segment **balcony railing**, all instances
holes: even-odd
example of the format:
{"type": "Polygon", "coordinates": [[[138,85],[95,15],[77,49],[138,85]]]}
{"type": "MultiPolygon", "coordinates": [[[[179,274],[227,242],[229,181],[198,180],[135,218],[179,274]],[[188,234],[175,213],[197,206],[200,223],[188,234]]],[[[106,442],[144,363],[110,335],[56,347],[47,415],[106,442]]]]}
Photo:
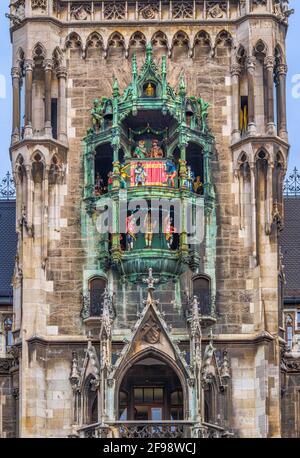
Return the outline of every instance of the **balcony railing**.
{"type": "Polygon", "coordinates": [[[108,422],[105,424],[94,424],[80,428],[78,432],[79,436],[83,438],[170,438],[212,438],[231,437],[232,433],[226,431],[223,427],[206,423],[199,425],[194,422],[184,421],[150,421],[146,422],[136,421],[117,421],[115,422],[108,422]]]}

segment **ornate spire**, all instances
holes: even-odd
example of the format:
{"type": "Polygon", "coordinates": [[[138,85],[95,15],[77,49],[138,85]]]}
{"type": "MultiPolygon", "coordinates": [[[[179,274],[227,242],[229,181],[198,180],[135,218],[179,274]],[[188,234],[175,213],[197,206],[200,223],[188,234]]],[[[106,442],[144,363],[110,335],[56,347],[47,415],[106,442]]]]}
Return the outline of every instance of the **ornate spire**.
{"type": "Polygon", "coordinates": [[[75,391],[78,389],[80,377],[80,374],[78,366],[78,357],[76,352],[72,352],[72,361],[71,370],[70,381],[73,391],[75,391]]]}
{"type": "Polygon", "coordinates": [[[151,64],[152,60],[152,56],[153,50],[152,44],[153,43],[149,42],[146,47],[146,62],[147,64],[151,64]]]}
{"type": "Polygon", "coordinates": [[[119,97],[120,93],[119,92],[119,86],[117,78],[115,76],[113,86],[113,97],[115,98],[119,97]]]}
{"type": "Polygon", "coordinates": [[[154,284],[159,282],[159,279],[155,279],[152,274],[152,268],[149,268],[149,274],[147,278],[142,280],[144,281],[143,282],[147,284],[148,295],[147,296],[146,304],[152,304],[156,302],[154,299],[153,294],[153,293],[155,289],[154,284]]]}
{"type": "Polygon", "coordinates": [[[230,379],[230,366],[229,361],[228,354],[227,350],[224,350],[223,353],[223,360],[221,368],[221,378],[225,380],[230,379]]]}
{"type": "Polygon", "coordinates": [[[136,54],[134,53],[132,57],[132,71],[133,81],[135,81],[137,77],[138,71],[137,67],[137,63],[136,54]]]}

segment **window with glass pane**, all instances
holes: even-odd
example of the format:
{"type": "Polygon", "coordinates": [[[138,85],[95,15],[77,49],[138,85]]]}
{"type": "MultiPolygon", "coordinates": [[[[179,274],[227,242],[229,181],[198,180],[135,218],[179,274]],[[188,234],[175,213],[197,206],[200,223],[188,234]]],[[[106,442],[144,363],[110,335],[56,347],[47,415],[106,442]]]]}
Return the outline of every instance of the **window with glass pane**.
{"type": "Polygon", "coordinates": [[[291,315],[286,315],[286,321],[285,319],[286,325],[286,339],[288,347],[290,348],[292,347],[293,333],[293,319],[291,315]]]}
{"type": "Polygon", "coordinates": [[[297,314],[297,329],[300,329],[300,311],[298,311],[297,314]]]}
{"type": "Polygon", "coordinates": [[[135,388],[134,391],[134,401],[137,402],[143,402],[143,388],[135,388]]]}

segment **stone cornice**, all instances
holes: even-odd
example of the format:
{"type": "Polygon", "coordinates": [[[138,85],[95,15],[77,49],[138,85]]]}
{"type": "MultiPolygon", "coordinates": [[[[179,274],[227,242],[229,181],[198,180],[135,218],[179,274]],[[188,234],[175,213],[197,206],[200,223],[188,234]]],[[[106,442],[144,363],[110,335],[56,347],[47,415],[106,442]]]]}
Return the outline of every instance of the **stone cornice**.
{"type": "Polygon", "coordinates": [[[237,142],[232,144],[230,146],[232,150],[239,149],[244,145],[248,143],[253,143],[257,144],[264,143],[271,143],[273,142],[278,144],[288,150],[289,150],[290,146],[290,144],[285,141],[281,138],[277,136],[259,135],[255,135],[257,136],[247,136],[243,138],[237,142]]]}
{"type": "Polygon", "coordinates": [[[84,28],[91,27],[96,29],[99,27],[103,27],[110,28],[114,30],[120,26],[130,28],[134,26],[137,27],[143,27],[156,26],[160,27],[168,25],[171,27],[178,26],[189,26],[194,25],[200,27],[222,25],[238,25],[248,20],[267,19],[273,20],[287,29],[288,25],[283,24],[277,16],[273,13],[249,13],[249,14],[233,19],[224,18],[218,19],[204,19],[166,20],[158,21],[157,19],[140,21],[134,20],[130,21],[126,20],[110,21],[62,21],[53,17],[26,17],[22,22],[11,27],[10,30],[12,39],[12,33],[21,28],[28,23],[33,22],[49,22],[62,28],[66,27],[72,30],[75,28],[84,28]]]}
{"type": "MultiPolygon", "coordinates": [[[[214,337],[214,344],[219,345],[255,345],[274,341],[278,337],[272,335],[266,331],[260,333],[244,334],[220,334],[214,337]]],[[[33,336],[25,341],[31,346],[38,346],[43,347],[59,345],[59,346],[70,345],[86,346],[88,340],[87,336],[73,335],[68,336],[33,336]]],[[[175,341],[178,339],[178,343],[183,344],[189,344],[189,338],[188,334],[178,336],[174,334],[172,337],[175,341]]],[[[119,336],[115,336],[113,339],[113,345],[124,345],[124,341],[119,336]]],[[[202,343],[208,343],[210,339],[209,335],[202,338],[202,343]]],[[[98,339],[93,339],[94,344],[98,342],[98,339]]],[[[279,337],[279,343],[282,343],[281,340],[279,337]]],[[[18,342],[18,347],[22,344],[18,342]]]]}

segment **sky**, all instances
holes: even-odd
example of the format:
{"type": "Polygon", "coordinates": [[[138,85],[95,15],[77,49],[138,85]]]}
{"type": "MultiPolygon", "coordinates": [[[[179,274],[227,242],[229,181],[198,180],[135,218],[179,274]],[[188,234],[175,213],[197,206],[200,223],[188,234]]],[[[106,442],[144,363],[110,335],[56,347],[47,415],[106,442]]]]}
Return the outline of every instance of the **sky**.
{"type": "MultiPolygon", "coordinates": [[[[289,141],[291,145],[289,159],[288,172],[292,171],[295,166],[300,170],[300,131],[300,115],[300,4],[299,0],[290,0],[290,8],[295,8],[295,14],[290,17],[289,22],[289,27],[287,39],[287,61],[288,65],[287,88],[287,107],[288,121],[289,141]]],[[[0,180],[10,168],[9,149],[11,130],[12,102],[11,83],[11,50],[9,28],[9,20],[4,16],[8,11],[8,5],[11,0],[0,0],[0,43],[2,43],[0,54],[0,160],[0,180]]]]}

